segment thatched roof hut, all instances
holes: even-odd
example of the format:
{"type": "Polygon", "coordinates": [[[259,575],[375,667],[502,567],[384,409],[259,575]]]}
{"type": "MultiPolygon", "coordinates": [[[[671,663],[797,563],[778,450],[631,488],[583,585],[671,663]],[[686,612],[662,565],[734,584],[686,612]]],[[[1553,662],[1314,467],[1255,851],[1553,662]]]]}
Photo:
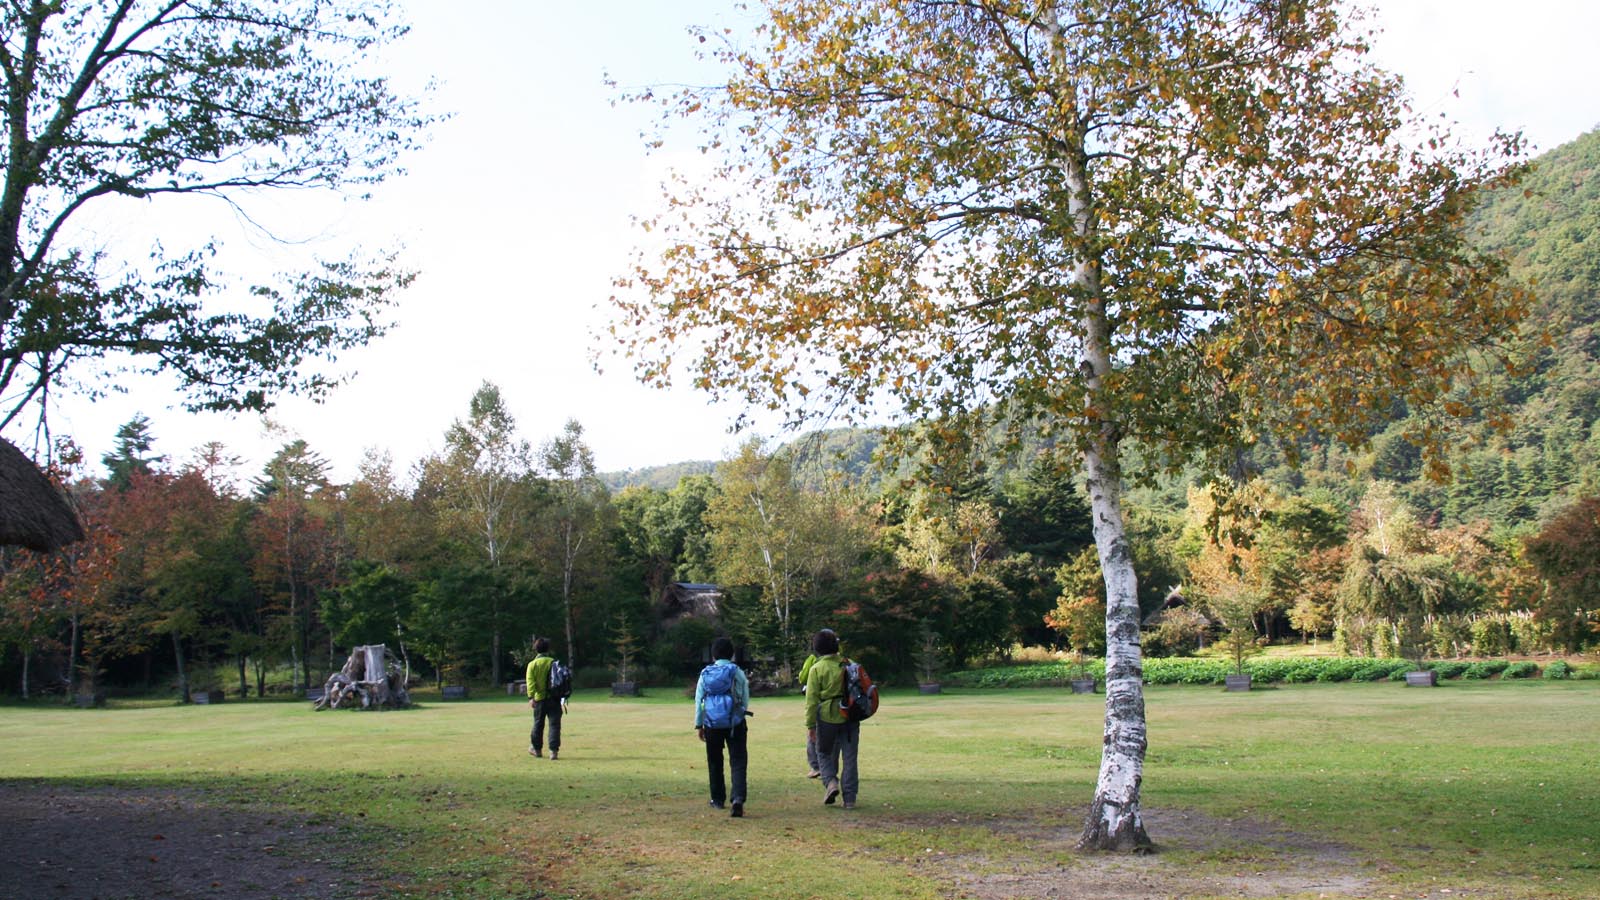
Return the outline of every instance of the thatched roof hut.
{"type": "Polygon", "coordinates": [[[0,545],[18,545],[42,552],[50,552],[66,544],[81,540],[85,537],[82,527],[63,494],[26,455],[4,438],[0,438],[0,545]]]}

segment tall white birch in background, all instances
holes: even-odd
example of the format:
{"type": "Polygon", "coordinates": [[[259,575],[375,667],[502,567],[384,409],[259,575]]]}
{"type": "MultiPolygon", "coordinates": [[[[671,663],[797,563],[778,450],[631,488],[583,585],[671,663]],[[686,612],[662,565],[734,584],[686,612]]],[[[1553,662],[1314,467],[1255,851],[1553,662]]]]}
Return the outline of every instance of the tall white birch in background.
{"type": "Polygon", "coordinates": [[[568,420],[561,433],[544,444],[539,453],[540,470],[547,480],[551,502],[544,515],[549,533],[548,537],[557,565],[561,592],[568,664],[575,668],[579,657],[576,636],[576,587],[581,564],[599,550],[599,532],[609,505],[609,494],[598,477],[592,450],[582,439],[583,429],[577,420],[568,420]]]}
{"type": "MultiPolygon", "coordinates": [[[[446,432],[443,462],[447,488],[447,504],[453,518],[472,533],[484,552],[489,568],[498,569],[508,548],[523,537],[516,501],[519,484],[527,478],[533,465],[530,443],[516,436],[516,424],[495,384],[484,382],[470,400],[468,417],[456,420],[446,432]]],[[[501,684],[504,600],[497,592],[491,600],[491,676],[494,684],[501,684]]]]}

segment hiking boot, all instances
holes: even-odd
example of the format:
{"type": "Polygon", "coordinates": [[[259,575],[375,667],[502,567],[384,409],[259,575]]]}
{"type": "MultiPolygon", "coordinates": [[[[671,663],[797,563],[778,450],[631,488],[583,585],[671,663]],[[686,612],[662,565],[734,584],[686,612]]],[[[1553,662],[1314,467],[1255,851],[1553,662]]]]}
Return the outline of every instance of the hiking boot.
{"type": "Polygon", "coordinates": [[[555,761],[558,757],[558,752],[555,748],[550,751],[550,759],[555,761]]]}
{"type": "Polygon", "coordinates": [[[812,779],[820,778],[821,773],[814,769],[809,771],[805,777],[812,779]]]}
{"type": "Polygon", "coordinates": [[[856,807],[856,802],[852,799],[845,799],[842,805],[844,810],[854,810],[856,807]]]}
{"type": "Polygon", "coordinates": [[[829,805],[833,805],[840,795],[840,784],[836,781],[830,781],[826,783],[825,792],[824,804],[829,805]]]}
{"type": "Polygon", "coordinates": [[[735,818],[743,817],[744,813],[744,804],[741,802],[733,802],[731,809],[730,817],[735,818]]]}
{"type": "Polygon", "coordinates": [[[716,800],[711,800],[708,805],[713,809],[720,810],[724,808],[724,803],[716,800]]]}
{"type": "Polygon", "coordinates": [[[542,757],[542,751],[538,748],[530,746],[528,750],[529,754],[537,758],[542,757]]]}

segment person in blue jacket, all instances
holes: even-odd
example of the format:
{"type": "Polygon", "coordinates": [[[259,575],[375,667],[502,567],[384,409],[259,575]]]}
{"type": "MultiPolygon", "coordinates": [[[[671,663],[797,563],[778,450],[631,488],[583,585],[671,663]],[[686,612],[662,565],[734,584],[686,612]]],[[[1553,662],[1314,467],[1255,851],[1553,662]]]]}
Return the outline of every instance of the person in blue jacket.
{"type": "Polygon", "coordinates": [[[731,639],[719,636],[712,646],[713,663],[703,670],[696,684],[694,725],[700,739],[705,743],[711,808],[723,809],[726,801],[731,801],[731,817],[742,817],[747,796],[747,717],[749,713],[749,687],[746,675],[732,660],[734,649],[731,639]],[[731,797],[725,785],[723,751],[727,747],[727,760],[731,773],[731,797]]]}

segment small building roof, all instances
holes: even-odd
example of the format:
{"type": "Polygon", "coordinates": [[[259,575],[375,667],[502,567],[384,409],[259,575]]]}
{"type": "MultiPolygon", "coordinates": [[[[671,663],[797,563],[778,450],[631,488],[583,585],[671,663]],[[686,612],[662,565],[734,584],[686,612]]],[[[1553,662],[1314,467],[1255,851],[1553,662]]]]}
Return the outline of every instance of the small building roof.
{"type": "Polygon", "coordinates": [[[22,546],[41,552],[51,552],[66,544],[81,540],[85,537],[82,527],[64,495],[24,453],[4,438],[0,438],[0,544],[22,546]]]}

